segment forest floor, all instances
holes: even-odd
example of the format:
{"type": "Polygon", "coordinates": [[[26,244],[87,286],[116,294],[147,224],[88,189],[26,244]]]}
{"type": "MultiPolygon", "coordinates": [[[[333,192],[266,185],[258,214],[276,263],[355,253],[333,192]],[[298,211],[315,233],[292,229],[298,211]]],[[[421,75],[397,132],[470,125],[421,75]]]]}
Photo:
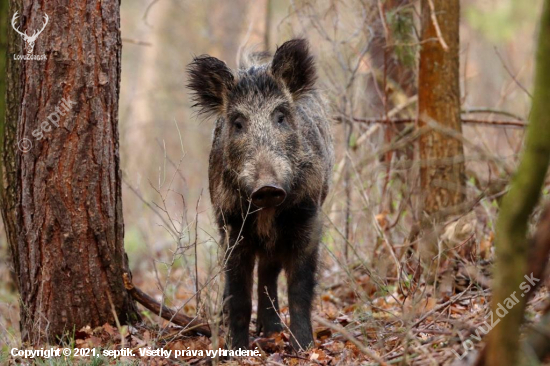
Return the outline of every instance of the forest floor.
{"type": "MultiPolygon", "coordinates": [[[[387,365],[461,365],[475,357],[476,351],[483,346],[482,338],[489,329],[491,322],[488,306],[490,294],[484,279],[473,280],[466,267],[461,264],[453,268],[452,281],[438,286],[438,295],[434,296],[434,285],[423,284],[416,286],[413,278],[402,287],[395,280],[382,291],[365,269],[359,266],[345,274],[321,278],[318,300],[313,315],[314,322],[315,348],[295,354],[290,345],[290,334],[285,331],[272,338],[260,338],[251,333],[251,348],[260,350],[260,355],[255,357],[213,358],[207,355],[207,350],[218,349],[223,337],[219,338],[218,346],[214,346],[210,339],[173,325],[146,312],[143,323],[133,326],[114,327],[107,324],[93,329],[88,327],[75,332],[73,338],[62,346],[73,348],[95,348],[100,356],[90,358],[73,356],[39,360],[35,364],[44,365],[204,365],[216,364],[239,365],[378,365],[382,359],[387,365]],[[139,349],[170,349],[170,357],[139,357],[139,349]],[[112,357],[101,355],[105,350],[131,349],[135,356],[112,357]],[[175,359],[174,354],[179,350],[181,355],[175,359]],[[365,295],[369,296],[369,301],[362,299],[365,295]]],[[[526,315],[528,321],[535,322],[550,296],[544,285],[530,301],[526,315]]],[[[24,364],[27,360],[10,356],[7,343],[2,348],[1,364],[24,364]]],[[[288,321],[288,308],[282,303],[281,316],[288,321]]],[[[192,316],[193,308],[186,308],[192,316]]]]}

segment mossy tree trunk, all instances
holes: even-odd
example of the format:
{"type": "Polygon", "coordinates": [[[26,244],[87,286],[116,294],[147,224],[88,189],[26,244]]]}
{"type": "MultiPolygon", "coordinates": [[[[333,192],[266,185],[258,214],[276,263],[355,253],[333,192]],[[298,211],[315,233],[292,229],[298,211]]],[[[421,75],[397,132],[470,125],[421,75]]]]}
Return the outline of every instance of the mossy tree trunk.
{"type": "Polygon", "coordinates": [[[420,174],[422,198],[422,210],[431,215],[443,209],[450,208],[463,202],[465,181],[464,174],[464,157],[462,141],[448,131],[458,134],[462,133],[460,110],[459,61],[459,29],[460,7],[459,0],[422,0],[421,5],[422,40],[419,63],[418,114],[418,127],[437,124],[430,132],[423,135],[419,141],[419,156],[422,162],[420,174]],[[429,4],[433,3],[433,10],[429,4]],[[437,22],[433,21],[435,15],[437,22]]]}
{"type": "MultiPolygon", "coordinates": [[[[493,311],[516,291],[521,293],[520,285],[525,279],[529,246],[527,239],[528,221],[540,197],[550,160],[550,88],[550,0],[545,0],[540,26],[534,84],[533,103],[523,152],[517,171],[513,177],[509,192],[503,199],[496,227],[496,260],[492,301],[491,306],[493,311]]],[[[489,334],[486,365],[495,366],[517,365],[519,331],[523,318],[526,297],[518,296],[519,303],[509,310],[507,315],[501,318],[499,323],[489,334]]]]}
{"type": "Polygon", "coordinates": [[[6,226],[21,298],[21,332],[23,340],[32,344],[55,341],[65,333],[89,325],[93,327],[108,323],[115,324],[115,315],[122,324],[137,318],[136,306],[124,287],[122,274],[129,270],[123,246],[123,226],[121,192],[121,175],[118,150],[118,108],[121,52],[119,0],[87,0],[61,6],[56,2],[10,0],[10,17],[17,9],[20,16],[17,20],[20,30],[29,34],[43,25],[45,13],[49,16],[49,22],[34,44],[34,55],[46,55],[46,60],[14,60],[13,54],[24,54],[22,38],[11,29],[9,39],[9,55],[7,69],[7,108],[3,148],[4,178],[2,213],[6,226]],[[17,144],[26,138],[33,144],[29,150],[29,144],[17,144]]]}

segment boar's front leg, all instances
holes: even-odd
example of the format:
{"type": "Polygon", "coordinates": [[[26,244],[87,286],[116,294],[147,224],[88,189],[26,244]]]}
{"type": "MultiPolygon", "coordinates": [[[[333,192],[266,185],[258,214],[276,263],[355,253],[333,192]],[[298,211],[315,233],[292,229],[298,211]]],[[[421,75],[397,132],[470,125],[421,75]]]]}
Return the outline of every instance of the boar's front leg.
{"type": "Polygon", "coordinates": [[[282,330],[282,325],[278,313],[279,309],[278,305],[277,286],[277,280],[282,268],[280,261],[265,254],[262,254],[259,259],[258,268],[258,311],[257,330],[258,336],[262,330],[264,334],[267,337],[282,330]]]}
{"type": "Polygon", "coordinates": [[[315,276],[317,264],[317,249],[315,245],[315,249],[309,253],[296,256],[285,265],[285,269],[288,279],[288,289],[290,320],[291,339],[293,348],[297,351],[306,349],[313,346],[313,338],[311,322],[311,316],[312,302],[314,294],[315,280],[315,276]]]}
{"type": "MultiPolygon", "coordinates": [[[[254,253],[237,248],[230,254],[229,258],[226,258],[227,262],[225,277],[226,279],[224,295],[225,307],[228,314],[229,326],[229,336],[228,343],[232,349],[248,348],[249,344],[249,325],[251,317],[252,303],[251,299],[253,283],[254,253]]],[[[238,245],[245,244],[240,242],[238,245]]]]}

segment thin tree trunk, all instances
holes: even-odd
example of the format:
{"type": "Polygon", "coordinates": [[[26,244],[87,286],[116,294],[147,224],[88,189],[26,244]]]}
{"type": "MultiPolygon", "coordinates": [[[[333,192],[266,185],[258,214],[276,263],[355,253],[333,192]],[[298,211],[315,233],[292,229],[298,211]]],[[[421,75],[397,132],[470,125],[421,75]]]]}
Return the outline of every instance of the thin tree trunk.
{"type": "MultiPolygon", "coordinates": [[[[491,307],[493,311],[516,291],[521,293],[520,284],[525,280],[524,275],[527,268],[528,250],[529,246],[526,238],[529,218],[540,197],[541,191],[550,161],[550,80],[550,11],[550,0],[545,0],[540,26],[534,85],[533,101],[523,154],[516,173],[513,178],[509,192],[503,199],[496,227],[496,263],[491,307]]],[[[487,358],[486,364],[492,366],[517,365],[519,329],[523,319],[526,297],[518,296],[519,303],[512,307],[494,328],[489,335],[487,358]]]]}
{"type": "Polygon", "coordinates": [[[49,22],[34,44],[34,55],[47,55],[46,61],[31,60],[27,61],[13,60],[12,54],[24,54],[21,37],[10,32],[10,59],[8,63],[8,100],[3,159],[5,166],[4,186],[7,190],[2,203],[2,212],[6,225],[21,297],[21,327],[22,339],[31,343],[52,342],[65,333],[89,325],[94,326],[115,322],[115,315],[122,324],[137,319],[136,306],[124,287],[122,274],[129,269],[123,247],[123,226],[121,192],[121,178],[118,150],[118,108],[121,50],[119,8],[119,0],[87,1],[76,2],[70,7],[62,7],[53,2],[11,0],[11,11],[20,6],[18,24],[20,30],[29,34],[43,25],[45,13],[49,16],[49,22]],[[15,142],[27,138],[33,144],[29,151],[23,152],[15,142]]]}
{"type": "MultiPolygon", "coordinates": [[[[395,45],[398,41],[392,38],[391,30],[385,28],[389,12],[394,14],[410,4],[410,0],[386,0],[383,4],[382,10],[377,7],[373,10],[376,12],[375,19],[371,26],[374,32],[374,36],[369,48],[370,61],[376,72],[379,76],[373,79],[368,80],[367,90],[373,103],[369,105],[370,113],[380,117],[385,116],[387,112],[396,106],[391,98],[385,98],[392,93],[402,93],[408,97],[412,97],[417,93],[415,75],[414,65],[405,63],[398,56],[395,45]],[[379,86],[371,85],[376,82],[379,82],[379,86]],[[385,84],[389,84],[390,88],[384,88],[385,84]],[[385,38],[390,36],[390,40],[385,38]],[[382,80],[384,76],[386,80],[382,80]],[[381,92],[381,96],[377,90],[381,92]]],[[[414,31],[414,26],[411,20],[410,32],[411,36],[410,42],[414,42],[412,35],[414,31]]],[[[412,12],[411,14],[401,14],[402,17],[413,16],[412,12]]],[[[391,28],[391,24],[387,24],[388,28],[391,28]]]]}
{"type": "Polygon", "coordinates": [[[454,206],[462,202],[464,198],[464,176],[463,147],[461,141],[444,132],[449,130],[461,134],[459,71],[459,19],[460,9],[459,0],[422,0],[422,31],[421,36],[422,42],[419,65],[419,84],[418,101],[419,107],[418,128],[435,123],[439,126],[419,139],[419,153],[422,163],[420,175],[423,198],[423,210],[431,215],[442,209],[454,206]],[[437,19],[436,23],[433,18],[433,14],[437,19]],[[447,49],[443,48],[446,43],[447,49]],[[432,12],[431,3],[434,8],[432,12]]]}
{"type": "MultiPolygon", "coordinates": [[[[374,68],[376,77],[368,78],[366,90],[368,97],[373,102],[366,107],[376,115],[388,119],[388,112],[396,106],[397,96],[405,96],[409,98],[417,94],[415,67],[412,56],[414,47],[410,46],[396,46],[401,43],[414,43],[414,26],[411,0],[387,0],[373,8],[376,13],[372,28],[374,32],[374,36],[369,48],[371,64],[374,68]],[[406,57],[404,52],[411,51],[411,58],[406,57]]],[[[391,178],[392,160],[395,154],[399,160],[403,155],[412,160],[414,156],[414,146],[407,146],[402,149],[388,151],[383,157],[383,161],[387,164],[387,174],[382,190],[380,212],[392,210],[392,191],[387,189],[391,178]]],[[[384,128],[384,143],[388,144],[407,127],[403,125],[388,124],[384,128]]]]}
{"type": "Polygon", "coordinates": [[[271,0],[266,0],[266,3],[265,8],[266,6],[265,15],[265,20],[264,41],[264,50],[269,51],[271,46],[271,29],[273,13],[273,5],[271,0]]]}

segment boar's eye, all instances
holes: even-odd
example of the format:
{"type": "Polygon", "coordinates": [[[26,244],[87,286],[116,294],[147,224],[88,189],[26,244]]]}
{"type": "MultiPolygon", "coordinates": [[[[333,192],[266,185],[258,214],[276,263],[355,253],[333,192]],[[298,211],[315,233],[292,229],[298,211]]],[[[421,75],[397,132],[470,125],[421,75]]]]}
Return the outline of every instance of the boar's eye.
{"type": "Polygon", "coordinates": [[[238,117],[233,120],[233,124],[237,130],[241,130],[243,128],[244,122],[244,121],[242,117],[238,117]]]}
{"type": "Polygon", "coordinates": [[[275,121],[279,124],[282,124],[285,120],[285,115],[284,113],[280,111],[276,111],[274,115],[274,117],[275,121]]]}

